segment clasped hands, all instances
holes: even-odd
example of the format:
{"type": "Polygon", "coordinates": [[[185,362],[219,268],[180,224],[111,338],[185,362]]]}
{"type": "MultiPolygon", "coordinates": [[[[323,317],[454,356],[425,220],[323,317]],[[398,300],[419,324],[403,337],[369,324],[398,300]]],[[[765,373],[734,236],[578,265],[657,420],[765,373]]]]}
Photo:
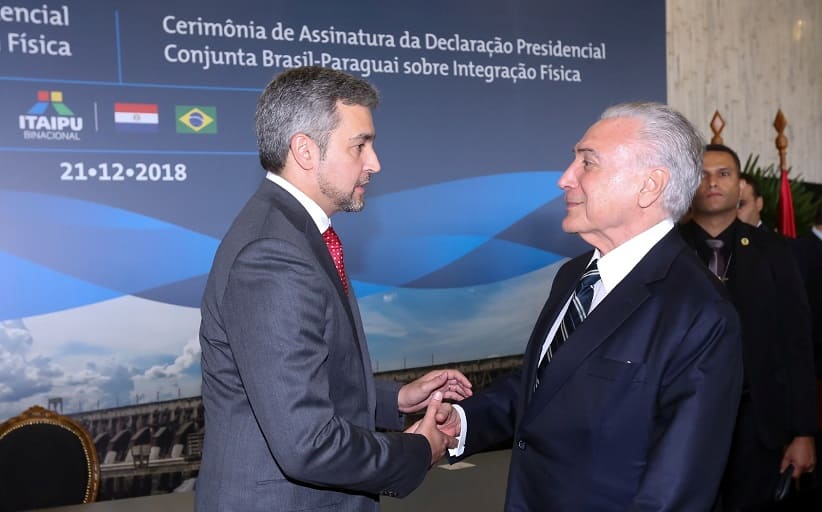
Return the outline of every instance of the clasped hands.
{"type": "Polygon", "coordinates": [[[406,429],[405,433],[422,434],[428,441],[432,451],[431,467],[444,456],[447,449],[457,447],[456,437],[460,431],[460,416],[446,400],[459,401],[472,395],[472,384],[461,372],[452,369],[432,371],[401,388],[398,397],[398,410],[403,413],[417,412],[427,407],[425,416],[406,429]]]}

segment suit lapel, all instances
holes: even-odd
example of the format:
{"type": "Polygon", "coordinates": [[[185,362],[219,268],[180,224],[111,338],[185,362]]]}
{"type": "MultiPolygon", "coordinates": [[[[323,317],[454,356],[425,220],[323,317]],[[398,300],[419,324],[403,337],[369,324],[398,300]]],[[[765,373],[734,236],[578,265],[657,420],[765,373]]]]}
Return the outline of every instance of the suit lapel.
{"type": "Polygon", "coordinates": [[[367,345],[358,304],[352,288],[350,288],[351,292],[347,301],[352,309],[355,328],[356,337],[360,349],[364,371],[367,393],[367,398],[370,411],[376,411],[376,391],[372,383],[371,375],[373,375],[373,370],[371,365],[370,356],[367,345]]]}
{"type": "Polygon", "coordinates": [[[281,187],[266,179],[261,186],[259,193],[271,196],[262,198],[270,204],[278,205],[283,214],[294,227],[303,233],[311,250],[334,286],[340,299],[352,328],[353,336],[360,351],[368,404],[370,411],[375,411],[376,403],[376,393],[371,376],[372,370],[360,315],[352,287],[350,287],[350,296],[345,292],[333,261],[326,245],[313,220],[303,206],[290,194],[281,187]]]}
{"type": "MultiPolygon", "coordinates": [[[[605,298],[590,314],[585,321],[576,329],[551,362],[524,415],[525,421],[539,414],[570,377],[574,374],[587,358],[594,351],[612,335],[650,295],[648,284],[663,278],[667,273],[675,256],[684,249],[684,245],[674,229],[650,250],[637,265],[605,298]]],[[[580,269],[577,278],[584,269],[580,269]]]]}
{"type": "Polygon", "coordinates": [[[336,289],[354,331],[356,333],[356,324],[348,297],[344,290],[335,266],[326,245],[313,220],[303,206],[290,194],[278,185],[264,178],[259,192],[270,197],[270,199],[262,198],[270,204],[275,204],[294,227],[303,233],[311,250],[336,289]]]}
{"type": "Polygon", "coordinates": [[[681,236],[688,246],[696,252],[696,247],[695,222],[692,220],[684,224],[680,224],[674,228],[678,230],[681,236]]]}
{"type": "Polygon", "coordinates": [[[350,307],[347,294],[346,294],[339,276],[326,244],[311,218],[305,227],[304,231],[311,247],[329,278],[330,278],[336,289],[339,297],[346,307],[346,310],[353,323],[352,313],[350,307]]]}
{"type": "Polygon", "coordinates": [[[528,403],[531,399],[535,382],[538,365],[542,349],[549,332],[559,313],[573,291],[577,280],[582,273],[591,257],[592,251],[574,259],[563,265],[557,275],[545,304],[538,318],[527,346],[524,361],[525,366],[523,375],[524,387],[524,404],[528,403]]]}
{"type": "Polygon", "coordinates": [[[369,407],[369,410],[374,411],[376,406],[376,393],[373,384],[371,363],[361,318],[353,287],[349,285],[349,294],[346,294],[332,258],[325,243],[311,219],[306,231],[306,235],[324,269],[333,282],[351,324],[354,338],[360,351],[369,407]]]}
{"type": "Polygon", "coordinates": [[[731,279],[728,283],[729,292],[734,299],[734,304],[739,304],[748,298],[760,296],[761,292],[754,287],[759,281],[755,279],[745,279],[740,276],[757,276],[761,271],[757,269],[757,262],[761,261],[757,240],[759,234],[756,229],[748,226],[737,220],[735,228],[735,239],[732,257],[731,279]]]}

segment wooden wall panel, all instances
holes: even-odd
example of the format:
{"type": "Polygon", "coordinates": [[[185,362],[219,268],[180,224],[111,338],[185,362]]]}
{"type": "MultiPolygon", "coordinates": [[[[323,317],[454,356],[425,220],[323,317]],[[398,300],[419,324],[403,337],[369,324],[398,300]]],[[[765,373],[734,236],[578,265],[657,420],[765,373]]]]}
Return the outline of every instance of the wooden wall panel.
{"type": "Polygon", "coordinates": [[[722,135],[725,143],[737,150],[743,163],[750,153],[761,154],[760,162],[778,164],[778,154],[774,144],[777,133],[771,126],[780,107],[788,120],[788,164],[808,182],[822,183],[822,0],[667,0],[667,53],[668,101],[695,123],[707,141],[711,134],[709,123],[715,110],[719,110],[727,122],[722,135]]]}

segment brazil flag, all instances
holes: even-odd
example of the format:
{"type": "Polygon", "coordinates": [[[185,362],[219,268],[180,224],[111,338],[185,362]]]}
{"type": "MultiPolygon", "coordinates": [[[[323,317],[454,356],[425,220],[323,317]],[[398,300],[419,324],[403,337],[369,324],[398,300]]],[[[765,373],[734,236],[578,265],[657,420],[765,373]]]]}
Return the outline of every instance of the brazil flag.
{"type": "Polygon", "coordinates": [[[175,105],[176,133],[195,134],[217,134],[217,108],[212,106],[175,105]]]}

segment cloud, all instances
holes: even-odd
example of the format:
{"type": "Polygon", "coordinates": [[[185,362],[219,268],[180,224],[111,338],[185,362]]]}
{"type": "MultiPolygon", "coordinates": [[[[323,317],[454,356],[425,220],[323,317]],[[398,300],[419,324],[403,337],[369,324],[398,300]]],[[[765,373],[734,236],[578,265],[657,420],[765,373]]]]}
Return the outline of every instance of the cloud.
{"type": "Polygon", "coordinates": [[[112,353],[112,351],[109,347],[102,345],[89,343],[78,341],[70,341],[60,346],[55,355],[56,359],[62,356],[94,356],[107,355],[112,353]]]}
{"type": "Polygon", "coordinates": [[[170,342],[179,343],[188,338],[192,328],[197,328],[200,323],[199,309],[165,304],[132,296],[125,296],[111,300],[80,307],[27,318],[26,323],[36,342],[40,352],[54,356],[66,354],[70,356],[116,354],[126,359],[169,352],[170,342]],[[93,354],[94,347],[99,349],[93,354]]]}
{"type": "Polygon", "coordinates": [[[77,308],[0,323],[0,419],[18,414],[31,405],[46,406],[50,398],[62,398],[64,413],[118,406],[156,399],[164,399],[195,395],[200,392],[199,347],[197,338],[190,335],[199,328],[199,309],[164,304],[135,297],[127,296],[77,308]]]}
{"type": "Polygon", "coordinates": [[[0,321],[0,350],[4,350],[13,353],[26,353],[30,348],[33,341],[31,334],[21,320],[7,320],[5,321],[0,321]]]}
{"type": "Polygon", "coordinates": [[[378,337],[402,339],[409,335],[409,330],[413,330],[417,328],[416,322],[413,318],[403,317],[398,318],[398,312],[390,312],[380,309],[368,307],[363,307],[362,314],[367,337],[378,337]]]}
{"type": "Polygon", "coordinates": [[[41,356],[29,356],[34,340],[22,320],[6,320],[0,322],[0,402],[15,402],[52,390],[52,380],[63,375],[62,370],[51,363],[49,358],[41,356]]]}
{"type": "Polygon", "coordinates": [[[133,368],[127,367],[121,364],[113,363],[109,368],[105,368],[102,375],[102,379],[98,386],[102,393],[110,397],[114,397],[119,401],[120,397],[126,399],[135,388],[132,378],[136,372],[133,368]]]}
{"type": "Polygon", "coordinates": [[[200,362],[200,351],[199,336],[197,332],[193,336],[188,339],[182,350],[182,354],[175,359],[173,363],[153,366],[144,372],[141,377],[147,379],[160,379],[179,378],[187,369],[200,362]]]}
{"type": "Polygon", "coordinates": [[[103,378],[98,369],[96,364],[90,362],[87,367],[75,373],[68,374],[61,384],[71,386],[97,386],[102,382],[103,378]]]}
{"type": "Polygon", "coordinates": [[[432,360],[436,363],[454,362],[521,353],[524,349],[539,312],[547,297],[555,274],[562,262],[558,262],[534,272],[498,283],[475,287],[434,290],[397,289],[392,293],[396,296],[389,304],[380,299],[367,298],[359,302],[373,364],[381,370],[428,365],[432,360]]]}
{"type": "Polygon", "coordinates": [[[142,375],[142,371],[119,354],[113,354],[106,347],[82,341],[73,341],[60,345],[54,354],[47,356],[34,352],[39,345],[23,320],[7,320],[0,322],[0,418],[17,415],[33,404],[45,406],[50,398],[62,398],[63,411],[67,413],[103,407],[109,407],[132,403],[136,395],[135,378],[142,375]]]}

